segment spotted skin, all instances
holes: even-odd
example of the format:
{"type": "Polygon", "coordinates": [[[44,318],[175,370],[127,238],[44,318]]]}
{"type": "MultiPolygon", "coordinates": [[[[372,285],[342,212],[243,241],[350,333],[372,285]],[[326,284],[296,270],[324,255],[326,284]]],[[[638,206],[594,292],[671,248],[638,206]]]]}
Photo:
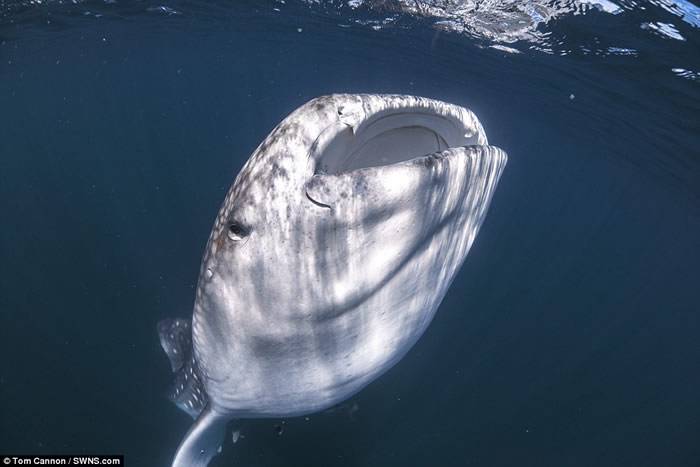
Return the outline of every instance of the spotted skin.
{"type": "Polygon", "coordinates": [[[191,333],[191,326],[189,320],[179,319],[166,319],[158,322],[158,329],[161,345],[170,361],[172,370],[176,377],[168,393],[168,398],[180,408],[194,418],[200,414],[208,402],[207,396],[192,352],[191,333]]]}

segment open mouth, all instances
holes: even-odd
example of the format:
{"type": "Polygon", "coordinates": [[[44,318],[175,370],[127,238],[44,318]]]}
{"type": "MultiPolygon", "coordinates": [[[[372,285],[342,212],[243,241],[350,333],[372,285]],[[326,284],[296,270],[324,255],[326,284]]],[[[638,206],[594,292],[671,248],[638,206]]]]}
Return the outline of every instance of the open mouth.
{"type": "Polygon", "coordinates": [[[323,130],[311,155],[315,163],[314,173],[335,174],[347,173],[358,169],[391,165],[435,153],[450,148],[486,143],[486,137],[476,117],[468,111],[456,106],[429,99],[397,96],[395,100],[374,102],[367,96],[354,106],[338,106],[338,122],[323,130]]]}

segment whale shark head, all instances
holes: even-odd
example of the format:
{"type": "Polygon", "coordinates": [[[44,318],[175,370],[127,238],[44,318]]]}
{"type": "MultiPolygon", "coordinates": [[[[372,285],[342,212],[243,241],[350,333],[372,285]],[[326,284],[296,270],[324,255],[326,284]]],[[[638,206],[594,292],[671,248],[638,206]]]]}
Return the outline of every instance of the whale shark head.
{"type": "MultiPolygon", "coordinates": [[[[244,417],[289,416],[312,412],[331,406],[354,394],[397,362],[424,332],[475,238],[507,158],[501,150],[487,145],[486,134],[474,114],[462,107],[419,97],[391,95],[332,95],[312,100],[285,118],[258,147],[242,169],[225,198],[214,225],[203,258],[193,314],[188,368],[196,377],[198,400],[188,399],[190,412],[195,415],[205,407],[204,420],[244,417]]],[[[202,439],[202,428],[186,438],[178,453],[193,451],[187,440],[202,439]]]]}

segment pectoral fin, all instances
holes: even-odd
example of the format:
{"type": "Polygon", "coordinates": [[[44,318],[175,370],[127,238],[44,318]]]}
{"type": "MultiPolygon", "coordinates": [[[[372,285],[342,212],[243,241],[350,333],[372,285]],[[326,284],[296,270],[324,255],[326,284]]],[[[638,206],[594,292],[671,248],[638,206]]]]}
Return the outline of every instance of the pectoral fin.
{"type": "Polygon", "coordinates": [[[164,319],[159,322],[157,327],[161,346],[168,357],[171,365],[171,368],[174,373],[181,369],[189,358],[192,346],[191,339],[191,326],[189,320],[179,319],[164,319]]]}

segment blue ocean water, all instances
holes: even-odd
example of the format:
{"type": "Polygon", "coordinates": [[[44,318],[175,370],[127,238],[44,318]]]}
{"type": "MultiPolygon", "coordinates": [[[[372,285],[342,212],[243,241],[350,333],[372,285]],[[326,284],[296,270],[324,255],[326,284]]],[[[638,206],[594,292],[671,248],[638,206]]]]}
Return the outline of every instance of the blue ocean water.
{"type": "Polygon", "coordinates": [[[243,421],[232,426],[243,434],[235,445],[229,436],[213,466],[699,466],[700,454],[700,9],[690,1],[481,2],[119,1],[4,1],[0,1],[0,436],[0,452],[51,453],[124,453],[128,466],[165,466],[192,421],[164,397],[172,377],[154,329],[163,317],[190,316],[201,255],[214,217],[234,176],[257,145],[286,114],[313,97],[334,92],[402,93],[432,97],[468,107],[480,117],[491,143],[508,151],[509,161],[484,224],[466,262],[426,334],[396,367],[339,408],[305,418],[243,421]]]}

